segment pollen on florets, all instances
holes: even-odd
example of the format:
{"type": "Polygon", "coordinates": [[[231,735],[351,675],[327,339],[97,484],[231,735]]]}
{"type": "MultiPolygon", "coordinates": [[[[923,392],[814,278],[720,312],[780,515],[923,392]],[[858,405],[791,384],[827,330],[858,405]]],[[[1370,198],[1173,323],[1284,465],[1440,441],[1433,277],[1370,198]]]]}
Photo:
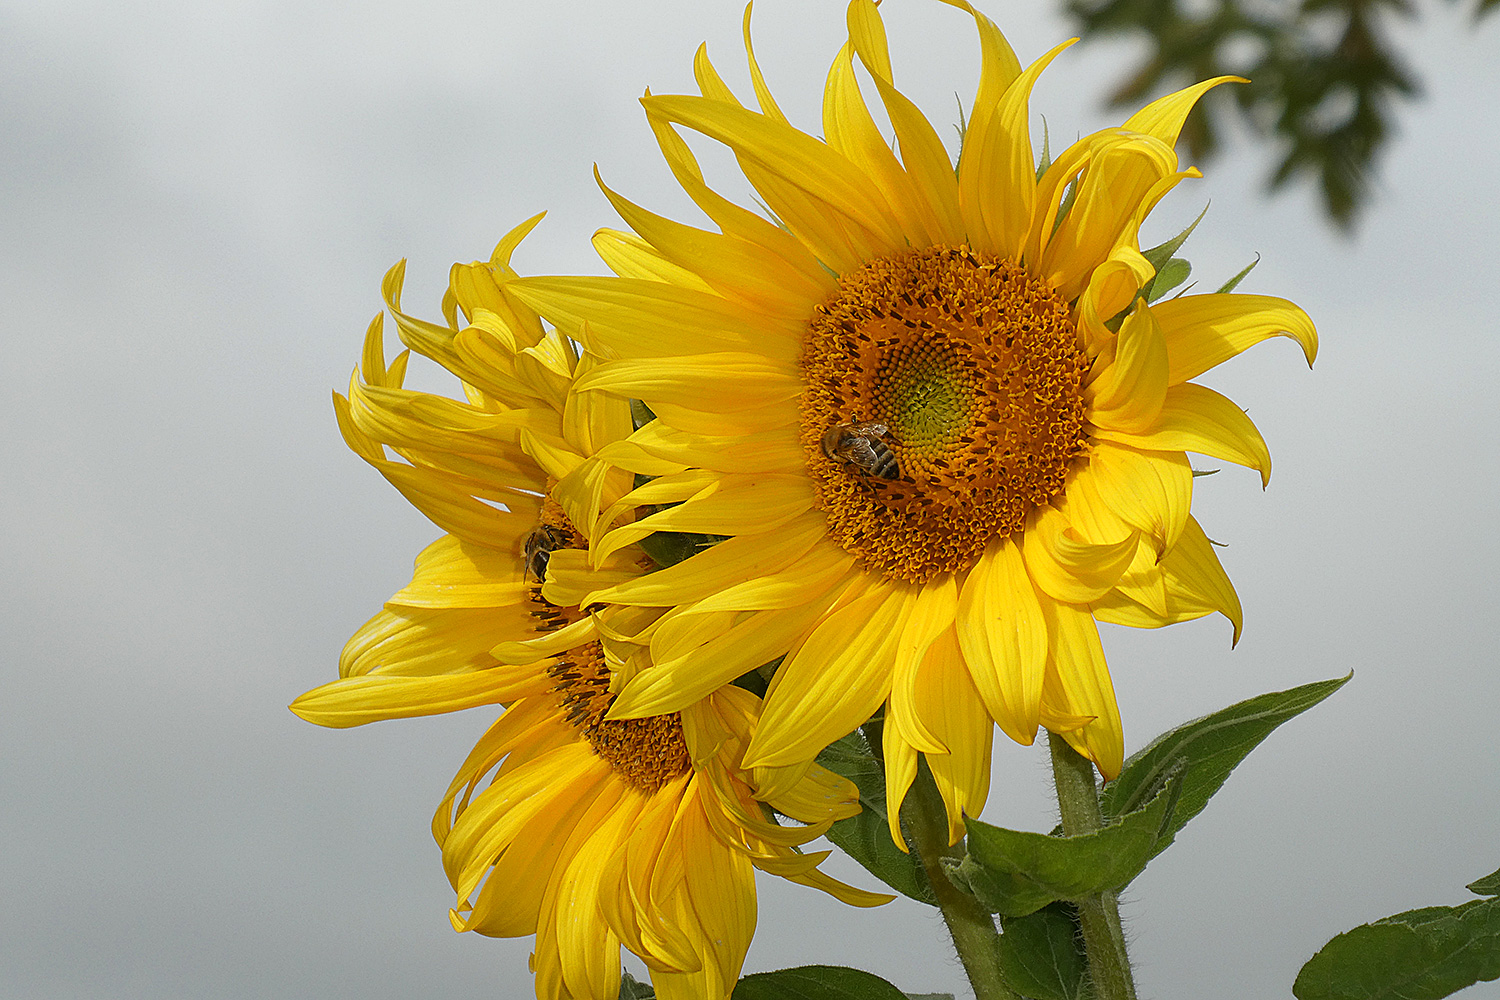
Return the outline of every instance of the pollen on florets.
{"type": "Polygon", "coordinates": [[[993,537],[1021,530],[1029,513],[1061,492],[1072,464],[1086,447],[1082,385],[1090,362],[1078,341],[1070,307],[1048,283],[1029,275],[1019,263],[962,248],[936,247],[873,261],[841,279],[838,291],[814,312],[800,362],[807,387],[801,400],[802,438],[808,466],[833,537],[868,566],[892,577],[917,583],[971,567],[993,537]],[[857,465],[829,455],[822,443],[830,428],[843,425],[885,427],[878,443],[893,452],[900,476],[876,478],[857,465]]]}
{"type": "Polygon", "coordinates": [[[610,674],[600,642],[590,642],[573,650],[547,667],[559,699],[564,719],[581,733],[598,757],[606,761],[623,780],[644,792],[653,792],[689,771],[691,764],[679,713],[635,719],[609,720],[603,718],[616,697],[609,692],[610,674]]]}

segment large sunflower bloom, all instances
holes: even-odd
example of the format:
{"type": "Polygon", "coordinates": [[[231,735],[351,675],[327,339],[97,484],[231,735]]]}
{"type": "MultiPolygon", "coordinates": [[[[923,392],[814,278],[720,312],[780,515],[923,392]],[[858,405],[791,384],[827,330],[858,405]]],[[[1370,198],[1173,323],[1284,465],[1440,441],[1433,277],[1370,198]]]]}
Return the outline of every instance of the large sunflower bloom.
{"type": "Polygon", "coordinates": [[[603,232],[595,240],[617,277],[520,279],[507,287],[606,362],[579,380],[579,388],[643,400],[659,417],[600,456],[654,481],[617,504],[682,502],[593,538],[592,558],[603,561],[650,529],[716,533],[729,539],[661,572],[589,591],[583,600],[675,608],[678,619],[696,619],[699,643],[638,672],[621,688],[612,719],[675,711],[745,671],[783,655],[746,758],[770,793],[790,786],[822,748],[886,706],[885,742],[891,795],[899,802],[924,751],[949,805],[953,837],[984,804],[992,719],[1011,739],[1030,744],[1040,725],[1061,733],[1109,779],[1123,763],[1122,728],[1096,621],[1150,628],[1221,612],[1240,630],[1239,600],[1191,509],[1191,451],[1270,473],[1269,453],[1257,429],[1232,401],[1190,380],[1262,339],[1290,334],[1313,359],[1317,334],[1304,312],[1284,299],[1238,294],[1187,295],[1149,306],[1143,293],[1155,272],[1139,250],[1138,228],[1157,200],[1195,169],[1180,169],[1174,147],[1187,112],[1217,78],[1156,101],[1117,127],[1082,138],[1038,172],[1029,131],[1029,92],[1062,44],[1023,71],[996,25],[959,0],[978,26],[983,70],[955,168],[933,127],[896,87],[881,19],[871,0],[848,5],[849,40],[832,65],[823,99],[822,141],[791,126],[770,94],[745,36],[758,112],[739,103],[700,49],[694,67],[701,96],[645,96],[645,113],[676,180],[720,231],[696,229],[658,216],[604,188],[634,234],[603,232]],[[708,187],[679,127],[728,145],[774,222],[732,203],[708,187]],[[860,93],[855,58],[873,79],[901,155],[882,136],[860,93]]]}

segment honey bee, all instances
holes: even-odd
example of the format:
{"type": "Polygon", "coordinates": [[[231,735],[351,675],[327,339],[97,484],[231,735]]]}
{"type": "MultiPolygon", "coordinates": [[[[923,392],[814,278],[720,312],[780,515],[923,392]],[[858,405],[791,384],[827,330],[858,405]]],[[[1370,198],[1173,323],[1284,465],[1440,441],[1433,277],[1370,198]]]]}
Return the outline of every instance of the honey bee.
{"type": "Polygon", "coordinates": [[[887,425],[875,422],[855,422],[831,426],[824,434],[821,441],[822,450],[831,459],[856,468],[863,475],[889,480],[900,479],[901,473],[897,458],[884,440],[889,430],[887,425]]]}
{"type": "Polygon", "coordinates": [[[524,545],[524,563],[526,571],[539,582],[543,582],[551,553],[559,549],[568,547],[569,540],[566,533],[561,529],[550,525],[542,524],[533,529],[526,537],[524,545]]]}

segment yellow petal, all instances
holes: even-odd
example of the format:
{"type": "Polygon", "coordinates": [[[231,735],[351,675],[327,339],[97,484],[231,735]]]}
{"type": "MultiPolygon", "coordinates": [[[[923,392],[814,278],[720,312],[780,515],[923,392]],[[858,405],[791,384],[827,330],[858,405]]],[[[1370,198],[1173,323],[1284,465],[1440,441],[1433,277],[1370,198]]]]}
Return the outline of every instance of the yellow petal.
{"type": "Polygon", "coordinates": [[[663,283],[632,279],[582,276],[519,278],[507,288],[571,335],[610,358],[659,358],[710,352],[754,352],[790,361],[800,353],[800,328],[779,329],[762,318],[748,319],[741,308],[717,296],[663,283]]]}
{"type": "Polygon", "coordinates": [[[1212,88],[1227,82],[1248,83],[1246,79],[1236,76],[1220,76],[1199,83],[1161,98],[1138,111],[1123,124],[1125,129],[1154,136],[1169,147],[1175,147],[1182,127],[1188,115],[1201,97],[1212,88]]]}
{"type": "Polygon", "coordinates": [[[946,807],[950,845],[958,842],[965,834],[964,816],[979,816],[985,804],[989,787],[992,743],[991,719],[969,675],[954,632],[950,629],[933,644],[923,662],[920,673],[919,711],[947,746],[950,752],[927,755],[928,762],[946,807]]]}
{"type": "Polygon", "coordinates": [[[1107,781],[1118,776],[1123,760],[1123,735],[1112,683],[1096,627],[1089,613],[1069,605],[1044,603],[1053,642],[1053,650],[1042,698],[1056,712],[1077,717],[1094,716],[1091,722],[1062,734],[1077,751],[1093,760],[1107,781]]]}
{"type": "Polygon", "coordinates": [[[684,95],[647,97],[643,101],[649,115],[693,129],[729,146],[739,157],[802,191],[817,204],[856,225],[893,250],[903,245],[903,237],[877,189],[847,159],[826,145],[784,123],[738,107],[684,95]]]}
{"type": "Polygon", "coordinates": [[[650,212],[617,194],[599,179],[599,185],[624,220],[665,260],[691,275],[695,281],[741,303],[788,319],[804,319],[826,295],[825,288],[772,252],[748,240],[729,234],[718,234],[690,227],[650,212]]]}
{"type": "Polygon", "coordinates": [[[1176,175],[1177,159],[1174,151],[1159,139],[1145,135],[1112,135],[1096,140],[1095,152],[1079,179],[1075,201],[1050,238],[1037,265],[1037,273],[1052,284],[1064,300],[1073,300],[1081,291],[1094,267],[1106,259],[1128,233],[1143,201],[1159,199],[1165,192],[1157,183],[1176,175]]]}
{"type": "Polygon", "coordinates": [[[1178,450],[1202,454],[1259,470],[1264,486],[1270,480],[1271,458],[1264,440],[1251,420],[1233,401],[1214,391],[1193,383],[1183,383],[1169,387],[1161,413],[1153,427],[1141,433],[1131,433],[1102,427],[1095,431],[1095,438],[1126,444],[1144,450],[1178,450]]]}
{"type": "Polygon", "coordinates": [[[824,298],[836,288],[836,279],[823,268],[811,252],[794,236],[758,215],[731,202],[705,185],[698,163],[686,143],[669,123],[648,115],[648,123],[677,182],[704,213],[727,234],[736,235],[768,250],[797,271],[803,280],[823,289],[824,298]]]}
{"type": "Polygon", "coordinates": [[[853,65],[854,44],[846,43],[831,68],[824,88],[823,107],[824,136],[829,145],[847,157],[868,175],[884,196],[903,231],[914,246],[927,246],[937,241],[932,231],[936,225],[926,201],[915,188],[913,180],[882,136],[861,96],[853,65]]]}
{"type": "Polygon", "coordinates": [[[1021,256],[1032,222],[1037,182],[1030,137],[1029,97],[1039,75],[1053,59],[1077,40],[1073,40],[1057,45],[1010,82],[989,120],[984,119],[984,110],[976,104],[970,128],[978,130],[966,142],[959,166],[960,203],[970,241],[1001,256],[1021,256]]]}
{"type": "Polygon", "coordinates": [[[1318,348],[1317,332],[1311,320],[1303,310],[1287,300],[1268,296],[1233,294],[1181,296],[1158,303],[1152,309],[1165,337],[1169,362],[1169,382],[1174,385],[1195,377],[1261,341],[1274,336],[1289,336],[1301,346],[1309,365],[1313,364],[1318,348]]]}
{"type": "Polygon", "coordinates": [[[1139,541],[1139,533],[1135,532],[1117,541],[1098,543],[1088,541],[1073,527],[1068,518],[1054,508],[1048,507],[1040,510],[1033,526],[1027,529],[1022,536],[1021,549],[1029,575],[1039,589],[1058,601],[1074,604],[1086,604],[1110,590],[1132,561],[1139,541]]]}
{"type": "Polygon", "coordinates": [[[746,767],[788,765],[812,760],[824,747],[866,721],[887,696],[902,624],[915,597],[912,588],[874,581],[861,596],[824,617],[798,649],[790,653],[777,672],[766,695],[765,710],[743,761],[746,767]]]}
{"type": "Polygon", "coordinates": [[[1047,651],[1047,631],[1039,600],[1018,546],[1008,539],[995,539],[969,574],[962,588],[956,623],[956,637],[974,684],[991,717],[1010,738],[1026,746],[1032,742],[1036,733],[1047,651]]]}
{"type": "MultiPolygon", "coordinates": [[[[1143,300],[1138,300],[1136,306],[1125,320],[1113,345],[1113,357],[1101,367],[1096,364],[1096,371],[1084,391],[1089,405],[1088,418],[1096,426],[1139,433],[1152,426],[1160,414],[1168,388],[1168,358],[1165,340],[1151,310],[1143,300]]],[[[1102,360],[1111,353],[1107,348],[1102,360]]]]}
{"type": "MultiPolygon", "coordinates": [[[[799,438],[799,429],[791,424],[746,436],[718,436],[689,434],[653,420],[632,434],[628,442],[648,455],[662,461],[724,472],[793,472],[805,469],[806,459],[799,438]]],[[[606,449],[600,452],[601,459],[617,453],[606,449]]]]}
{"type": "Polygon", "coordinates": [[[299,696],[289,708],[306,721],[331,728],[347,728],[387,719],[420,717],[459,711],[481,705],[499,704],[547,689],[545,678],[538,679],[538,671],[528,668],[494,667],[470,673],[417,677],[376,674],[337,680],[299,696]]]}
{"type": "MultiPolygon", "coordinates": [[[[667,283],[703,292],[713,292],[713,287],[692,270],[668,258],[651,244],[637,236],[611,229],[599,229],[591,239],[591,244],[603,262],[619,277],[629,279],[640,279],[667,283]]],[[[606,196],[613,194],[605,187],[606,196]]]]}
{"type": "Polygon", "coordinates": [[[603,363],[578,379],[577,391],[605,391],[645,401],[648,406],[668,402],[714,412],[756,408],[799,397],[806,387],[794,368],[757,354],[728,352],[663,358],[621,360],[603,363]]]}
{"type": "Polygon", "coordinates": [[[933,643],[951,628],[958,609],[958,589],[952,576],[946,575],[920,586],[903,627],[893,671],[887,723],[899,727],[904,737],[915,749],[928,753],[948,753],[950,748],[929,728],[920,711],[918,691],[919,670],[933,643]]]}
{"type": "Polygon", "coordinates": [[[936,131],[917,107],[895,88],[883,24],[873,0],[853,0],[848,7],[847,20],[850,38],[876,85],[893,127],[906,171],[912,177],[916,196],[923,200],[917,205],[923,216],[931,220],[927,227],[934,241],[954,245],[963,243],[965,234],[959,206],[957,181],[953,165],[936,131]]]}
{"type": "MultiPolygon", "coordinates": [[[[679,563],[652,573],[596,590],[586,596],[585,604],[601,602],[665,607],[678,604],[692,603],[747,579],[778,571],[806,553],[824,536],[824,519],[821,512],[813,512],[797,519],[770,539],[758,535],[738,536],[719,543],[679,563]]],[[[554,559],[570,550],[553,553],[554,559]]]]}
{"type": "Polygon", "coordinates": [[[1193,477],[1186,456],[1180,452],[1139,451],[1123,445],[1100,441],[1089,456],[1088,474],[1104,503],[1124,521],[1150,537],[1159,556],[1176,544],[1188,519],[1192,495],[1193,477]]]}

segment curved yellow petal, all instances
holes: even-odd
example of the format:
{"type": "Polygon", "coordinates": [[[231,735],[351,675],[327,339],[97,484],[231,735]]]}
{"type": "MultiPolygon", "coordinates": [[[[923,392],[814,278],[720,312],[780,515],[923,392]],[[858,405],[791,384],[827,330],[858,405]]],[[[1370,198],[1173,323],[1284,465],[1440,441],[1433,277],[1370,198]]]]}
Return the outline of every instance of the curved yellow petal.
{"type": "Polygon", "coordinates": [[[1162,331],[1145,300],[1138,300],[1135,307],[1122,324],[1111,351],[1107,348],[1100,360],[1109,359],[1102,367],[1096,362],[1095,372],[1085,390],[1085,399],[1089,402],[1088,419],[1097,426],[1138,433],[1152,427],[1162,411],[1168,388],[1168,353],[1162,331]]]}
{"type": "Polygon", "coordinates": [[[596,168],[596,181],[625,222],[664,260],[692,277],[693,281],[754,308],[787,318],[803,320],[826,295],[826,289],[776,254],[759,245],[732,234],[717,234],[685,225],[647,211],[613,191],[600,179],[596,168]]]}
{"type": "MultiPolygon", "coordinates": [[[[633,234],[601,227],[591,238],[591,245],[602,261],[619,277],[668,283],[711,294],[715,289],[696,272],[670,259],[648,241],[633,234]]],[[[603,188],[603,184],[596,167],[596,182],[603,188]]],[[[604,188],[607,197],[613,193],[604,188]]]]}
{"type": "Polygon", "coordinates": [[[886,199],[901,228],[913,245],[926,246],[936,242],[935,221],[925,200],[915,188],[913,180],[879,131],[861,95],[853,66],[854,47],[852,42],[844,45],[829,72],[823,95],[823,119],[825,140],[867,174],[886,199]]]}
{"type": "Polygon", "coordinates": [[[1039,589],[1058,601],[1073,604],[1088,604],[1112,588],[1134,559],[1140,533],[1134,532],[1118,541],[1098,543],[1087,541],[1074,529],[1068,518],[1053,507],[1040,510],[1033,526],[1023,533],[1020,547],[1029,575],[1039,589]]]}
{"type": "Polygon", "coordinates": [[[1201,97],[1208,91],[1221,84],[1229,82],[1248,83],[1244,78],[1236,76],[1220,76],[1199,83],[1161,98],[1138,111],[1125,122],[1123,127],[1128,130],[1151,135],[1170,147],[1175,147],[1183,125],[1188,115],[1201,97]]]}
{"type": "Polygon", "coordinates": [[[348,728],[386,719],[421,717],[458,711],[482,705],[503,703],[545,689],[545,683],[539,684],[534,670],[505,667],[493,667],[475,672],[421,677],[375,674],[336,680],[301,695],[288,707],[305,721],[331,728],[348,728]]]}
{"type": "Polygon", "coordinates": [[[1301,308],[1284,299],[1267,296],[1239,294],[1182,295],[1156,304],[1151,308],[1165,336],[1169,365],[1169,382],[1174,385],[1184,382],[1237,355],[1251,346],[1273,336],[1285,336],[1295,340],[1301,347],[1310,367],[1318,351],[1318,336],[1312,320],[1301,308]]]}
{"type": "Polygon", "coordinates": [[[1089,475],[1103,502],[1124,521],[1150,538],[1159,556],[1176,544],[1189,517],[1193,485],[1192,470],[1182,452],[1140,451],[1118,443],[1100,441],[1089,455],[1089,475]]]}
{"type": "Polygon", "coordinates": [[[795,269],[806,280],[830,293],[836,285],[836,279],[820,265],[814,255],[796,237],[756,214],[731,202],[707,186],[697,162],[687,144],[669,123],[648,115],[648,123],[677,182],[701,210],[727,234],[738,236],[766,249],[795,269]]]}
{"type": "Polygon", "coordinates": [[[1178,450],[1202,454],[1258,470],[1264,486],[1268,483],[1271,471],[1271,458],[1264,440],[1252,421],[1233,401],[1214,391],[1193,383],[1185,383],[1169,387],[1160,415],[1153,427],[1139,434],[1101,427],[1093,433],[1096,438],[1126,444],[1144,450],[1178,450]]]}

